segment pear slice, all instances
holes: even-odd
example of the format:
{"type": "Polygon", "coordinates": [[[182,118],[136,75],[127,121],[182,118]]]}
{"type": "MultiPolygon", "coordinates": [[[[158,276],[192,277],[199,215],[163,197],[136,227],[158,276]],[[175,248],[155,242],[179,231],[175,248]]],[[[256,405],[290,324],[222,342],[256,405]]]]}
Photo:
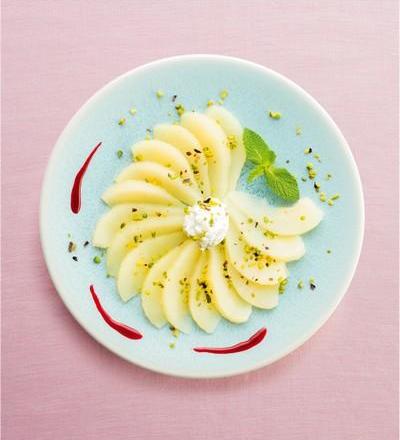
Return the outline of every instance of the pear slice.
{"type": "Polygon", "coordinates": [[[127,254],[130,251],[138,246],[145,240],[153,236],[153,238],[159,236],[169,233],[182,230],[183,220],[183,215],[180,216],[162,217],[161,218],[155,217],[145,219],[140,221],[127,224],[115,237],[107,251],[107,266],[108,274],[112,276],[116,276],[118,272],[120,264],[127,254]]]}
{"type": "Polygon", "coordinates": [[[122,300],[127,301],[141,291],[142,284],[150,268],[154,263],[171,249],[179,245],[185,239],[185,235],[181,232],[176,233],[168,234],[152,239],[146,240],[134,249],[129,252],[123,260],[118,271],[117,282],[117,288],[122,300]]]}
{"type": "Polygon", "coordinates": [[[285,236],[301,235],[309,231],[317,226],[323,218],[323,213],[310,198],[302,198],[291,207],[275,208],[271,207],[266,201],[255,196],[242,192],[235,191],[229,194],[229,199],[241,210],[248,215],[260,221],[264,228],[275,234],[285,236]]]}
{"type": "Polygon", "coordinates": [[[167,272],[167,277],[164,283],[164,287],[162,290],[162,302],[165,315],[169,323],[177,329],[185,333],[189,333],[192,326],[189,312],[188,301],[188,297],[190,286],[189,279],[193,271],[194,266],[198,258],[200,251],[198,245],[193,241],[188,239],[179,248],[179,254],[174,263],[167,272]]]}
{"type": "Polygon", "coordinates": [[[188,178],[183,179],[168,168],[153,162],[135,162],[127,167],[117,176],[116,181],[118,183],[125,181],[134,180],[144,181],[162,187],[177,199],[186,204],[191,205],[195,204],[201,197],[200,191],[198,189],[196,184],[188,178]]]}
{"type": "Polygon", "coordinates": [[[116,204],[140,202],[147,203],[157,203],[171,206],[174,205],[180,205],[180,202],[169,194],[166,190],[158,186],[139,180],[127,180],[110,186],[105,192],[102,197],[103,201],[110,206],[116,205],[116,204]]]}
{"type": "Polygon", "coordinates": [[[210,184],[211,188],[211,195],[216,197],[222,199],[228,190],[230,165],[231,161],[230,156],[230,151],[227,144],[227,137],[219,125],[213,120],[206,115],[194,112],[186,112],[181,117],[181,125],[189,130],[199,141],[207,158],[210,184]]]}
{"type": "Polygon", "coordinates": [[[121,232],[121,226],[126,225],[131,222],[141,220],[146,217],[162,217],[175,216],[183,213],[182,207],[169,207],[165,205],[140,203],[135,204],[121,204],[113,207],[101,217],[97,223],[92,240],[92,244],[97,247],[104,248],[109,247],[116,234],[121,232]]]}
{"type": "Polygon", "coordinates": [[[168,143],[157,140],[145,140],[137,143],[132,147],[132,152],[134,160],[138,162],[140,161],[153,162],[157,163],[168,168],[175,172],[171,174],[178,174],[182,179],[189,178],[192,182],[195,181],[193,172],[188,159],[178,148],[168,143]]]}
{"type": "Polygon", "coordinates": [[[201,329],[208,333],[213,333],[219,322],[221,317],[212,302],[212,293],[208,284],[207,271],[207,254],[203,251],[196,265],[190,280],[189,307],[192,318],[201,329]]]}
{"type": "Polygon", "coordinates": [[[228,138],[228,145],[231,150],[231,160],[229,182],[228,187],[229,191],[234,190],[240,175],[241,171],[246,159],[246,154],[243,142],[243,129],[238,119],[230,112],[222,106],[213,105],[206,110],[205,114],[216,121],[221,127],[227,136],[228,138]]]}
{"type": "Polygon", "coordinates": [[[228,270],[228,273],[235,289],[241,298],[253,306],[263,309],[270,309],[276,307],[279,302],[279,284],[269,286],[257,284],[247,279],[236,270],[229,261],[227,266],[228,270]]]}
{"type": "Polygon", "coordinates": [[[257,249],[251,246],[244,240],[236,226],[231,223],[227,234],[225,238],[225,247],[228,259],[235,268],[246,278],[258,284],[265,285],[273,285],[277,284],[282,280],[287,278],[287,269],[285,264],[274,259],[261,252],[257,249]]]}
{"type": "Polygon", "coordinates": [[[243,238],[250,246],[254,247],[269,256],[285,262],[299,260],[305,253],[305,248],[303,240],[298,236],[287,236],[285,237],[277,236],[263,228],[261,219],[259,222],[252,217],[247,216],[228,201],[227,205],[231,221],[233,222],[243,238]]]}
{"type": "Polygon", "coordinates": [[[217,309],[222,316],[233,323],[241,323],[246,322],[251,314],[252,307],[239,296],[229,279],[227,278],[225,258],[224,250],[222,246],[217,246],[215,247],[211,247],[208,251],[209,255],[208,266],[208,280],[213,294],[212,298],[217,309]]]}
{"type": "Polygon", "coordinates": [[[208,168],[207,159],[204,154],[202,147],[199,142],[190,131],[180,125],[172,124],[160,124],[154,127],[154,138],[170,144],[174,146],[182,152],[187,158],[194,172],[194,176],[196,180],[204,198],[210,197],[210,187],[208,173],[208,168]]]}
{"type": "Polygon", "coordinates": [[[150,269],[143,283],[141,299],[144,312],[146,316],[152,324],[158,328],[163,327],[167,322],[163,308],[162,301],[162,292],[168,271],[178,257],[180,252],[180,247],[175,247],[157,261],[150,269]]]}

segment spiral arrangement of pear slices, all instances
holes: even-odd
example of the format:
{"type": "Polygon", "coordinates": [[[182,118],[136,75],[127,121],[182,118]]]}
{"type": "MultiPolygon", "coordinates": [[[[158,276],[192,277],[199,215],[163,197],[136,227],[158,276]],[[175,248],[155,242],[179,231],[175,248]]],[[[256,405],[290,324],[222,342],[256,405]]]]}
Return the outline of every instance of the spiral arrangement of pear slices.
{"type": "Polygon", "coordinates": [[[242,127],[238,120],[222,106],[211,106],[205,113],[187,112],[181,116],[180,124],[161,124],[154,127],[154,139],[139,142],[132,147],[133,163],[123,170],[103,195],[103,200],[111,209],[98,221],[93,237],[93,245],[107,250],[107,272],[115,278],[119,295],[125,301],[140,293],[144,313],[151,323],[159,328],[168,323],[183,332],[190,332],[194,322],[206,332],[213,332],[222,317],[234,323],[242,323],[248,320],[254,307],[265,309],[276,307],[279,301],[279,285],[288,275],[286,263],[301,258],[305,253],[304,243],[300,236],[318,225],[322,218],[322,213],[310,199],[304,198],[289,208],[273,208],[264,200],[243,192],[234,191],[246,157],[242,139],[242,127]],[[183,226],[185,208],[209,197],[217,198],[225,203],[229,216],[229,229],[224,241],[220,244],[202,251],[197,242],[186,235],[183,226]]]}

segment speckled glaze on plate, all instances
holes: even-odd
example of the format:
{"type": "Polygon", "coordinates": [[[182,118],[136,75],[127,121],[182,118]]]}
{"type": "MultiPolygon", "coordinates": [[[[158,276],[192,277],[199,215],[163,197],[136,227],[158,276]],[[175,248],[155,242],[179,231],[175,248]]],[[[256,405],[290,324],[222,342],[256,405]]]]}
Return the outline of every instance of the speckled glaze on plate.
{"type": "MultiPolygon", "coordinates": [[[[161,373],[186,377],[224,377],[247,372],[274,362],[299,347],[319,329],[334,311],[347,289],[355,270],[361,249],[364,227],[364,213],[362,189],[358,171],[350,150],[342,134],[324,109],[300,87],[272,70],[244,60],[216,55],[191,55],[163,59],[137,68],[115,79],[94,95],[74,116],[59,138],[50,159],[43,184],[40,213],[41,241],[49,272],[59,294],[77,321],[97,340],[112,351],[130,362],[161,373]],[[177,120],[172,95],[178,95],[175,103],[182,103],[187,110],[204,111],[208,99],[217,99],[222,88],[230,91],[224,106],[236,115],[243,125],[260,133],[277,153],[279,163],[298,176],[301,195],[310,197],[325,211],[325,217],[319,226],[303,237],[306,245],[306,254],[300,261],[288,264],[290,275],[288,286],[276,309],[269,311],[254,310],[248,322],[238,326],[222,320],[214,334],[208,335],[197,328],[189,335],[180,335],[176,340],[167,326],[161,330],[154,328],[143,315],[139,296],[125,304],[118,296],[113,278],[107,278],[103,264],[95,265],[92,258],[100,252],[90,245],[83,247],[83,243],[90,239],[97,220],[107,209],[100,197],[118,172],[131,161],[130,146],[145,137],[147,129],[158,123],[177,120]],[[303,153],[306,146],[311,146],[321,156],[321,163],[314,161],[323,189],[329,194],[340,193],[342,198],[332,207],[321,203],[310,181],[304,182],[299,178],[306,175],[305,164],[313,159],[303,153]],[[228,355],[217,355],[192,351],[195,346],[228,346],[247,339],[263,326],[268,328],[267,338],[250,350],[228,355]],[[144,336],[139,340],[127,339],[107,325],[98,313],[89,290],[93,283],[103,305],[114,318],[138,329],[144,336]],[[92,159],[82,185],[82,208],[77,215],[70,210],[70,192],[76,174],[90,152],[101,141],[102,145],[92,159]],[[279,121],[268,118],[267,110],[279,111],[283,115],[279,121]],[[72,255],[67,249],[70,239],[78,246],[72,255]],[[314,277],[317,287],[313,292],[308,286],[309,277],[314,277]],[[166,91],[163,99],[157,99],[155,93],[159,89],[166,91]],[[127,118],[124,126],[117,125],[121,116],[127,118]],[[306,286],[301,290],[296,287],[301,278],[306,286]],[[128,114],[132,106],[138,110],[135,116],[128,114]],[[120,149],[125,152],[119,160],[115,152],[120,149]],[[332,173],[332,179],[325,181],[325,173],[332,173]],[[296,135],[296,127],[301,127],[302,135],[296,135]],[[171,342],[176,342],[174,350],[169,347],[171,342]],[[71,259],[76,254],[78,261],[71,259]]],[[[267,198],[272,204],[280,204],[264,186],[262,178],[249,185],[246,180],[248,169],[245,165],[237,188],[267,198]]]]}

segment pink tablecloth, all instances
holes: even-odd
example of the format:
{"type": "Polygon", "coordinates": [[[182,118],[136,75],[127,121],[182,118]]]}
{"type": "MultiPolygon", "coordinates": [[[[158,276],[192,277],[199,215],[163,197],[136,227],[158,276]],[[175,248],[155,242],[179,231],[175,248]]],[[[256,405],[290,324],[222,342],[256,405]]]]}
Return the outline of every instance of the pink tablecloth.
{"type": "Polygon", "coordinates": [[[396,199],[397,125],[396,0],[264,1],[173,0],[165,1],[3,0],[3,84],[3,251],[3,413],[2,424],[4,440],[202,439],[343,440],[397,440],[396,413],[397,354],[396,343],[397,278],[396,199]],[[38,209],[40,186],[46,163],[57,137],[71,116],[94,91],[122,72],[156,58],[183,53],[219,53],[248,58],[279,71],[299,83],[325,106],[346,135],[360,168],[366,196],[366,236],[359,268],[343,303],[326,325],[304,346],[280,362],[251,374],[223,380],[193,381],[163,377],[128,364],[107,351],[87,335],[64,308],[49,279],[40,250],[38,231],[38,209]]]}

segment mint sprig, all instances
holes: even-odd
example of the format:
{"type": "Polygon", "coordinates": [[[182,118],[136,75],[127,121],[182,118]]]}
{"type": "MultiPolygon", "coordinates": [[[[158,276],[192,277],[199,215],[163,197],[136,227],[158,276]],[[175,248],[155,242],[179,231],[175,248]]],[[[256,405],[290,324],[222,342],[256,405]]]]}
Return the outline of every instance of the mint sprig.
{"type": "Polygon", "coordinates": [[[276,158],[276,154],[259,134],[245,127],[243,134],[243,142],[245,147],[247,159],[255,165],[249,174],[248,181],[251,182],[262,175],[264,175],[266,183],[272,192],[284,200],[290,202],[294,202],[298,200],[300,195],[297,180],[286,168],[276,168],[274,165],[276,158]]]}

